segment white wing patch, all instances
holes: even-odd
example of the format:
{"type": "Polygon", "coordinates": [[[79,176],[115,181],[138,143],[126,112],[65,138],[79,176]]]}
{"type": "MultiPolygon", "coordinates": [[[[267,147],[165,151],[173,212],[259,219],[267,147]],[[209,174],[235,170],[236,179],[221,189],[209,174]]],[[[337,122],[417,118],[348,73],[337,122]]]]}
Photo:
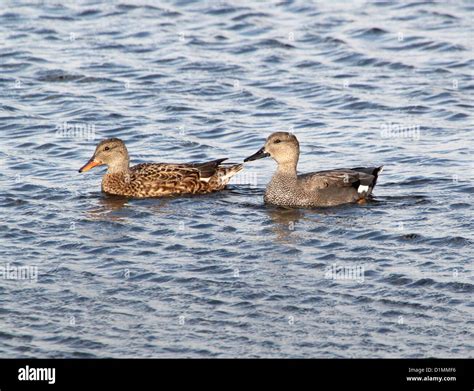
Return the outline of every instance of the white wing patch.
{"type": "Polygon", "coordinates": [[[358,190],[357,189],[358,193],[363,193],[368,191],[369,190],[369,186],[367,186],[359,185],[358,190]]]}

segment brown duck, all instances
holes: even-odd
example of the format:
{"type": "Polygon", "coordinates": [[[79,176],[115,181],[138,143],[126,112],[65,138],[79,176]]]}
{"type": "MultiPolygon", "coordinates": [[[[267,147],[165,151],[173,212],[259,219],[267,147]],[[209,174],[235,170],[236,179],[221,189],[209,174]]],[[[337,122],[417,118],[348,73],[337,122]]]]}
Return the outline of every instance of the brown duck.
{"type": "Polygon", "coordinates": [[[92,157],[78,172],[84,172],[100,165],[107,165],[107,170],[102,180],[102,191],[109,194],[140,198],[187,194],[203,194],[224,189],[231,177],[242,169],[242,164],[221,164],[225,159],[220,159],[202,163],[143,163],[130,167],[128,151],[123,141],[117,138],[111,138],[102,141],[98,144],[92,157]]]}
{"type": "Polygon", "coordinates": [[[297,174],[297,166],[300,152],[298,139],[292,134],[287,132],[275,132],[268,137],[264,146],[253,155],[246,158],[245,162],[259,159],[270,156],[277,162],[278,166],[276,171],[266,189],[264,199],[265,203],[287,207],[317,207],[332,206],[355,202],[362,203],[371,196],[379,175],[384,167],[360,167],[349,169],[338,169],[302,174],[297,174]]]}

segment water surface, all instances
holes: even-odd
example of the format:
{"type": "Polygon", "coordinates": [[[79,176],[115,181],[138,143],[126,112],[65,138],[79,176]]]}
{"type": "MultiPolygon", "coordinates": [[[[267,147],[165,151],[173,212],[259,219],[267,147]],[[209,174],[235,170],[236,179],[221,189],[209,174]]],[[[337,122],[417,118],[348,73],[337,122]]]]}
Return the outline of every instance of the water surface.
{"type": "Polygon", "coordinates": [[[403,3],[274,1],[264,2],[190,1],[156,2],[115,0],[106,2],[41,1],[7,1],[0,13],[0,218],[2,267],[37,267],[36,280],[0,279],[0,357],[472,357],[474,341],[473,298],[474,291],[472,194],[474,189],[473,138],[473,3],[403,3]],[[385,164],[373,201],[366,205],[314,210],[284,210],[263,205],[262,195],[275,165],[270,159],[250,163],[226,191],[206,196],[137,200],[105,197],[100,192],[101,167],[85,174],[77,173],[101,138],[119,137],[126,141],[133,163],[160,161],[186,162],[227,157],[237,162],[259,149],[267,135],[276,130],[293,131],[301,142],[300,171],[385,164]],[[339,279],[337,270],[353,270],[353,278],[339,279]]]}

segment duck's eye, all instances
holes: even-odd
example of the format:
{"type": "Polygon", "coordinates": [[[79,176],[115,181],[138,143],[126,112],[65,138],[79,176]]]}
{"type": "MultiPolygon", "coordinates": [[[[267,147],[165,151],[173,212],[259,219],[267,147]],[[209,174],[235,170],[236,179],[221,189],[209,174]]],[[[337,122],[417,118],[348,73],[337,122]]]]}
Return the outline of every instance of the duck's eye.
{"type": "Polygon", "coordinates": [[[107,146],[104,148],[104,151],[108,151],[110,148],[111,147],[107,146]]]}
{"type": "Polygon", "coordinates": [[[273,142],[276,144],[282,142],[280,141],[282,140],[278,139],[273,142]]]}

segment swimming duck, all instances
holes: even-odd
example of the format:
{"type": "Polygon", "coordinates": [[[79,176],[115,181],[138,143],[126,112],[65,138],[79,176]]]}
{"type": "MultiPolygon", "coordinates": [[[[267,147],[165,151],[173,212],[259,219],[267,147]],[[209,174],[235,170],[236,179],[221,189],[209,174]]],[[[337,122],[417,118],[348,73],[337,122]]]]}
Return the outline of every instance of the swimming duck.
{"type": "Polygon", "coordinates": [[[109,194],[140,198],[185,194],[202,194],[224,189],[231,177],[242,169],[243,164],[221,164],[225,159],[220,159],[202,163],[145,163],[136,165],[132,167],[129,166],[129,154],[123,141],[117,138],[111,138],[102,141],[98,144],[92,157],[78,172],[84,172],[100,165],[107,165],[107,170],[102,180],[102,191],[109,194]]]}
{"type": "Polygon", "coordinates": [[[277,162],[278,166],[276,171],[266,189],[264,197],[264,201],[269,204],[288,207],[311,207],[332,206],[357,202],[362,203],[370,196],[375,185],[379,174],[382,172],[383,166],[366,168],[362,167],[350,169],[337,169],[297,175],[297,165],[300,152],[299,143],[295,135],[287,132],[277,132],[270,135],[267,139],[264,147],[243,161],[247,162],[270,156],[277,162]]]}

